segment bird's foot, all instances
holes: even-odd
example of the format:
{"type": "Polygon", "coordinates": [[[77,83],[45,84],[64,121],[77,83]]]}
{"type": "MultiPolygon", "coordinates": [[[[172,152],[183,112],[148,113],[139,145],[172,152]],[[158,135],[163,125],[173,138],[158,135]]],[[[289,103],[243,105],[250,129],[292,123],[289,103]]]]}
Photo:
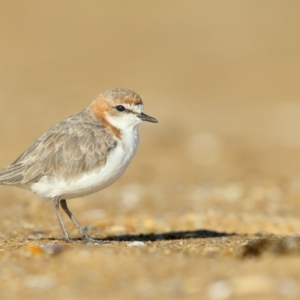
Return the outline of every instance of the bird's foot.
{"type": "Polygon", "coordinates": [[[108,244],[112,242],[108,241],[105,241],[93,238],[87,234],[85,233],[86,234],[82,235],[82,241],[85,243],[101,244],[108,244]]]}

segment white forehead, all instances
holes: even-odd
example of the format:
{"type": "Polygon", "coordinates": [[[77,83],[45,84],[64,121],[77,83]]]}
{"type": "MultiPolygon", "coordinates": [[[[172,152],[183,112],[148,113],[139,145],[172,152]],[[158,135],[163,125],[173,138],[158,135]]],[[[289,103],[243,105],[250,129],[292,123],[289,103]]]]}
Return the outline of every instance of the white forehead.
{"type": "Polygon", "coordinates": [[[121,104],[128,110],[138,114],[142,112],[143,110],[143,104],[140,104],[126,103],[121,104]]]}

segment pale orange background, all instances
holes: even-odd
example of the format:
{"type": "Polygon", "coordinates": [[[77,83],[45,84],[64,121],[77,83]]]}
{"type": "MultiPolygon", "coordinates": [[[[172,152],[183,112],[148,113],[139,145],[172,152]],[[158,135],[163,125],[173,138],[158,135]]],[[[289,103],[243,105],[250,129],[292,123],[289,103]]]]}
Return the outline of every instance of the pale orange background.
{"type": "Polygon", "coordinates": [[[145,124],[141,125],[141,141],[140,148],[127,176],[137,181],[141,180],[141,167],[157,178],[161,177],[169,181],[199,180],[238,180],[247,176],[300,176],[300,91],[299,87],[300,59],[299,13],[300,3],[296,1],[54,1],[30,1],[4,2],[0,4],[1,67],[0,72],[0,132],[1,138],[0,165],[5,167],[9,163],[42,133],[55,123],[87,106],[98,93],[112,87],[126,87],[138,91],[145,103],[145,111],[159,120],[159,125],[145,124]]]}

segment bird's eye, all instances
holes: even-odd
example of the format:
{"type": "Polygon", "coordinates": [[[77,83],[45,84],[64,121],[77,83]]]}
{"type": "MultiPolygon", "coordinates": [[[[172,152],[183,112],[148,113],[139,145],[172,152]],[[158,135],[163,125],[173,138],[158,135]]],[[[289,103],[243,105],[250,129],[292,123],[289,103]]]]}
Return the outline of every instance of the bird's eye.
{"type": "Polygon", "coordinates": [[[116,106],[116,108],[118,111],[123,112],[125,109],[125,107],[121,105],[117,105],[119,106],[116,106]]]}

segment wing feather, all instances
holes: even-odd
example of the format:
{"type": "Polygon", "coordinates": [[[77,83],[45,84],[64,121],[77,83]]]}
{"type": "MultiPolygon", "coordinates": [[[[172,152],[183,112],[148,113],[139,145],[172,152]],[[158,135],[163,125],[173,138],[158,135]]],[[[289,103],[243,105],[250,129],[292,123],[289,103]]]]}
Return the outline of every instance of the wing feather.
{"type": "Polygon", "coordinates": [[[17,184],[25,184],[37,181],[44,176],[52,176],[56,178],[62,178],[69,181],[104,165],[106,161],[108,152],[116,146],[116,141],[104,126],[93,116],[89,110],[85,109],[79,113],[71,116],[53,127],[44,134],[32,145],[26,150],[10,165],[6,168],[0,171],[0,184],[14,185],[17,184]]]}

